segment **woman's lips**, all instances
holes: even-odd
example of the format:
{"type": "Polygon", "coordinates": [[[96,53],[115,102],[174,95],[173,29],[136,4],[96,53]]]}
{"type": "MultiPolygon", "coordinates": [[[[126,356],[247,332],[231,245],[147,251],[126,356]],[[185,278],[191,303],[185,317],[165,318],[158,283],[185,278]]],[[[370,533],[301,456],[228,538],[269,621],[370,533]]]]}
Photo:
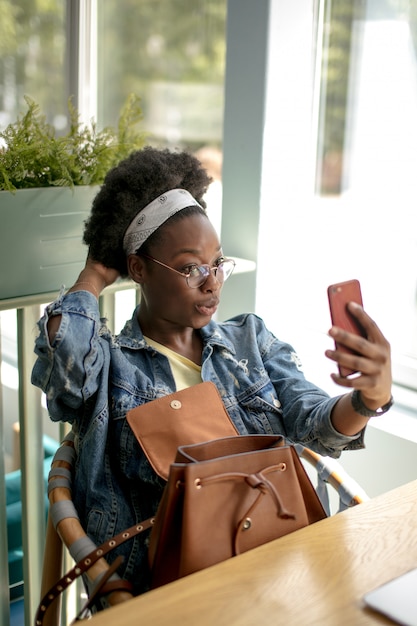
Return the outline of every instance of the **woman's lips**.
{"type": "Polygon", "coordinates": [[[205,316],[210,316],[214,315],[217,309],[219,302],[216,298],[215,300],[211,300],[205,303],[196,304],[196,310],[201,314],[205,316]]]}

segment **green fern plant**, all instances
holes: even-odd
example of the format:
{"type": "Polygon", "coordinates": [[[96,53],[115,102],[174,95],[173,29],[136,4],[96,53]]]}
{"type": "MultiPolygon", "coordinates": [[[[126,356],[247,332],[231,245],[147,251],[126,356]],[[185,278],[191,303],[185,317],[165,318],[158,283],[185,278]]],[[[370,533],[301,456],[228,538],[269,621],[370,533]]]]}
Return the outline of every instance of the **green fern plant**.
{"type": "Polygon", "coordinates": [[[122,107],[119,118],[117,128],[107,127],[99,132],[94,121],[88,126],[81,124],[79,115],[70,98],[68,105],[70,128],[65,136],[57,136],[54,128],[48,124],[37,103],[26,95],[27,111],[0,133],[0,191],[4,190],[14,192],[18,189],[39,187],[60,186],[98,185],[102,183],[108,170],[133,151],[142,148],[145,142],[145,134],[136,128],[143,117],[139,98],[131,93],[122,107]]]}

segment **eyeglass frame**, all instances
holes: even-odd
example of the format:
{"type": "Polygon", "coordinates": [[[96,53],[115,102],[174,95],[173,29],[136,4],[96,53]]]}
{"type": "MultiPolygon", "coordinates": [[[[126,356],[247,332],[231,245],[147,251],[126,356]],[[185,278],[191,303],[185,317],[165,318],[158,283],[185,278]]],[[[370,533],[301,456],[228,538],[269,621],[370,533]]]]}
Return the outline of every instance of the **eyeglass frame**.
{"type": "Polygon", "coordinates": [[[152,261],[178,274],[186,279],[187,286],[192,289],[197,289],[206,283],[211,273],[215,270],[214,277],[218,280],[219,284],[224,284],[225,280],[230,277],[233,272],[236,265],[235,261],[232,259],[224,256],[221,262],[222,263],[228,262],[233,264],[232,270],[228,276],[221,283],[217,278],[217,272],[220,266],[213,266],[211,267],[207,264],[203,264],[199,265],[195,264],[196,268],[208,268],[209,273],[202,283],[194,287],[189,284],[189,280],[191,276],[191,273],[185,273],[175,269],[149,255],[139,252],[138,251],[137,255],[152,261]]]}

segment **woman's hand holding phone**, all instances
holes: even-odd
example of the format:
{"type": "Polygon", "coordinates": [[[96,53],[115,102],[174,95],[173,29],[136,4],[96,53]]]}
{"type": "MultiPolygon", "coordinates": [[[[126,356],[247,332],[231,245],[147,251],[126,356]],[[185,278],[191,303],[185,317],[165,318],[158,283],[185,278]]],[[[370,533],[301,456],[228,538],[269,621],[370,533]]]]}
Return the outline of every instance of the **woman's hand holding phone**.
{"type": "Polygon", "coordinates": [[[328,289],[328,295],[332,321],[333,325],[328,334],[335,340],[335,350],[326,350],[326,356],[337,363],[339,370],[339,374],[332,374],[333,380],[339,385],[360,390],[363,402],[371,409],[376,409],[390,401],[392,381],[390,345],[374,321],[363,309],[361,292],[359,282],[355,280],[331,285],[328,289]]]}
{"type": "MultiPolygon", "coordinates": [[[[358,280],[351,280],[349,281],[335,284],[328,287],[328,296],[332,325],[357,336],[366,338],[366,334],[364,329],[349,308],[349,303],[353,302],[363,306],[360,284],[358,280]]],[[[339,372],[342,377],[347,377],[358,372],[357,366],[342,363],[338,363],[339,372]]],[[[342,342],[335,340],[336,350],[351,355],[356,355],[360,354],[355,349],[350,347],[342,342]]],[[[345,340],[348,338],[346,334],[345,340]]]]}

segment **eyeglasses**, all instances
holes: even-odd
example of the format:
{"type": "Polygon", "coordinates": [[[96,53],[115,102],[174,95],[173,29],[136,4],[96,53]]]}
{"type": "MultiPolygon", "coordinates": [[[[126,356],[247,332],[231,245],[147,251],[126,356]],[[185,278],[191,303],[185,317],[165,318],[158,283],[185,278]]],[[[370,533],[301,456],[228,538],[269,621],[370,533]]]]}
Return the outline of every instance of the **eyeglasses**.
{"type": "Polygon", "coordinates": [[[139,254],[139,255],[152,261],[184,277],[188,286],[194,289],[203,285],[207,280],[212,271],[218,282],[222,284],[229,278],[233,271],[235,266],[235,260],[224,258],[216,265],[211,268],[208,264],[191,266],[191,270],[187,273],[179,271],[150,256],[143,254],[139,254]]]}

